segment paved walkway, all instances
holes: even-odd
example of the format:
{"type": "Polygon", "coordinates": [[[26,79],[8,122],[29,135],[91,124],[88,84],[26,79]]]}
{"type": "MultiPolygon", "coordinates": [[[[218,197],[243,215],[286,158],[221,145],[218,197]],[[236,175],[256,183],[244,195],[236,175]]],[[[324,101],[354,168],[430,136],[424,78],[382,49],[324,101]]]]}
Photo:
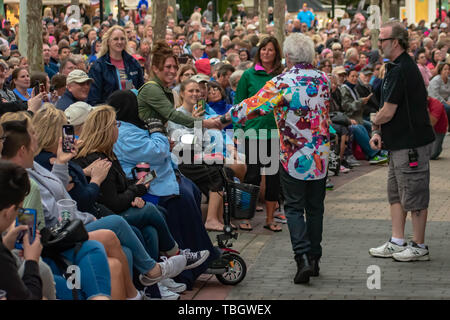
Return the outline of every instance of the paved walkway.
{"type": "MultiPolygon", "coordinates": [[[[296,270],[296,264],[293,257],[287,226],[283,225],[283,232],[275,234],[262,228],[265,214],[257,213],[253,222],[254,231],[241,233],[239,240],[235,242],[235,248],[241,251],[249,267],[246,278],[239,285],[232,287],[223,286],[212,275],[203,275],[197,282],[195,290],[182,295],[182,299],[227,299],[234,300],[257,299],[404,299],[450,299],[450,275],[447,271],[450,264],[448,249],[450,242],[450,217],[447,213],[450,206],[450,137],[447,137],[440,161],[431,161],[431,199],[425,243],[429,244],[431,261],[425,262],[399,263],[389,259],[379,259],[368,256],[368,248],[383,244],[390,236],[391,226],[386,191],[387,166],[362,166],[345,175],[331,178],[337,187],[326,195],[323,240],[323,257],[321,261],[321,275],[317,278],[311,278],[310,285],[294,285],[293,280],[296,270]],[[367,273],[368,266],[379,266],[381,273],[380,289],[367,289],[367,282],[372,273],[367,273]]],[[[406,227],[406,238],[413,237],[409,215],[406,227]]]]}

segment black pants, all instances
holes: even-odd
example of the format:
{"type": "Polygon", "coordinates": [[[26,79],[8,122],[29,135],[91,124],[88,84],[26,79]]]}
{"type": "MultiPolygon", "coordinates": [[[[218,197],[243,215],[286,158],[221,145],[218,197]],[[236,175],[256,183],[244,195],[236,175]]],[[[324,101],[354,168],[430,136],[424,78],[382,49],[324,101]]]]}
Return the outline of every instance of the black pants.
{"type": "MultiPolygon", "coordinates": [[[[276,150],[272,150],[272,139],[279,140],[279,137],[265,140],[260,140],[266,142],[267,157],[275,159],[268,164],[262,164],[260,156],[260,152],[266,153],[264,150],[260,150],[259,141],[250,142],[251,139],[245,138],[245,152],[247,169],[246,174],[244,179],[244,183],[251,184],[259,186],[261,181],[261,168],[268,167],[275,161],[279,164],[279,148],[276,150]],[[251,163],[252,157],[256,156],[256,163],[251,163]]],[[[266,175],[265,198],[266,201],[279,201],[280,185],[280,178],[279,174],[280,170],[279,168],[275,174],[271,175],[266,175]]]]}
{"type": "Polygon", "coordinates": [[[319,180],[299,180],[292,177],[283,169],[281,169],[281,181],[285,197],[284,208],[287,219],[293,251],[296,255],[307,254],[315,258],[320,258],[322,254],[322,249],[321,245],[323,228],[323,224],[324,202],[326,190],[326,177],[319,180]],[[305,211],[306,213],[306,223],[305,220],[305,211]]]}

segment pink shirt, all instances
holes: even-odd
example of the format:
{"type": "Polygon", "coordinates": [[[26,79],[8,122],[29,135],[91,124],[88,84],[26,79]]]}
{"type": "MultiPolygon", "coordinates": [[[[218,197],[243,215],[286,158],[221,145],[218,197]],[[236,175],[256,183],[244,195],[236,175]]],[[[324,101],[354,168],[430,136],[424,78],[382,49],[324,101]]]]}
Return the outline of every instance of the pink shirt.
{"type": "Polygon", "coordinates": [[[424,80],[425,86],[428,87],[430,79],[432,75],[430,69],[426,66],[424,66],[420,64],[418,64],[418,67],[421,73],[424,80]]]}

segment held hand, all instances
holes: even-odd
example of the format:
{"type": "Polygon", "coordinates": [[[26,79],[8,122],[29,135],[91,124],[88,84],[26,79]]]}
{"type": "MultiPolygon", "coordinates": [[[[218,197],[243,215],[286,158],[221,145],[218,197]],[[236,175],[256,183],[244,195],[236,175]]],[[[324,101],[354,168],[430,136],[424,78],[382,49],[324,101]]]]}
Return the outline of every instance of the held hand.
{"type": "Polygon", "coordinates": [[[351,124],[353,125],[357,125],[357,121],[353,119],[350,119],[351,124]]]}
{"type": "Polygon", "coordinates": [[[88,176],[91,177],[92,168],[100,161],[102,161],[102,159],[98,158],[85,168],[83,169],[84,175],[88,177],[88,176]]]}
{"type": "Polygon", "coordinates": [[[57,158],[55,162],[57,164],[66,164],[77,155],[79,142],[80,144],[82,140],[78,141],[76,140],[74,144],[70,153],[64,152],[62,150],[62,137],[60,137],[59,140],[57,154],[57,158]]]}
{"type": "Polygon", "coordinates": [[[27,231],[28,227],[25,225],[19,225],[18,227],[14,226],[11,228],[9,230],[3,238],[3,242],[4,246],[10,250],[14,249],[16,240],[18,236],[21,231],[27,231]]]}
{"type": "Polygon", "coordinates": [[[381,150],[381,142],[382,144],[381,136],[378,134],[374,134],[370,140],[370,142],[369,142],[372,149],[377,150],[381,150]]]}
{"type": "Polygon", "coordinates": [[[202,124],[204,128],[211,129],[215,129],[222,130],[222,124],[220,121],[219,117],[215,117],[217,118],[212,118],[205,120],[203,120],[202,124]]]}
{"type": "Polygon", "coordinates": [[[38,262],[42,251],[43,247],[40,240],[41,238],[39,231],[36,231],[36,236],[34,241],[30,246],[30,236],[28,232],[26,233],[25,234],[23,241],[24,255],[24,259],[27,260],[32,260],[38,262]]]}
{"type": "Polygon", "coordinates": [[[29,110],[33,112],[33,113],[37,111],[41,106],[44,96],[45,93],[40,93],[35,96],[34,96],[27,101],[28,109],[29,110]]]}

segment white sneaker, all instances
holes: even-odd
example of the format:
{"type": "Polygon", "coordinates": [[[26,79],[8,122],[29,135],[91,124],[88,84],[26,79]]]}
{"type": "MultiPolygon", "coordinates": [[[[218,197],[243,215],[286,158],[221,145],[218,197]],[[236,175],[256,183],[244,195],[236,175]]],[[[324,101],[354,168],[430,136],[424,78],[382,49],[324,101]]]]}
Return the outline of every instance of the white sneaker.
{"type": "Polygon", "coordinates": [[[160,292],[161,296],[161,300],[178,300],[180,297],[180,295],[176,293],[171,291],[165,286],[160,283],[158,283],[158,285],[160,292]]]}
{"type": "Polygon", "coordinates": [[[402,246],[400,246],[390,241],[389,241],[384,244],[378,247],[369,249],[369,254],[372,256],[385,258],[392,257],[394,253],[398,253],[403,251],[407,248],[406,243],[402,246]]]}
{"type": "Polygon", "coordinates": [[[340,172],[342,173],[346,173],[350,172],[350,169],[346,168],[345,166],[341,165],[340,168],[340,172]]]}
{"type": "Polygon", "coordinates": [[[144,274],[139,275],[139,279],[141,283],[145,286],[150,286],[162,280],[175,277],[183,271],[185,270],[186,265],[187,261],[185,255],[176,255],[169,258],[162,256],[163,262],[158,263],[161,268],[161,276],[156,278],[151,278],[144,274]]]}
{"type": "Polygon", "coordinates": [[[393,258],[397,261],[407,262],[412,261],[426,261],[430,260],[428,247],[422,248],[418,246],[417,245],[417,244],[411,241],[407,248],[401,252],[395,253],[393,254],[393,258]]]}
{"type": "Polygon", "coordinates": [[[175,280],[168,278],[170,279],[165,279],[159,282],[159,284],[164,285],[162,286],[169,288],[167,289],[175,293],[179,293],[184,292],[187,288],[186,284],[182,283],[178,283],[174,281],[175,280]]]}

